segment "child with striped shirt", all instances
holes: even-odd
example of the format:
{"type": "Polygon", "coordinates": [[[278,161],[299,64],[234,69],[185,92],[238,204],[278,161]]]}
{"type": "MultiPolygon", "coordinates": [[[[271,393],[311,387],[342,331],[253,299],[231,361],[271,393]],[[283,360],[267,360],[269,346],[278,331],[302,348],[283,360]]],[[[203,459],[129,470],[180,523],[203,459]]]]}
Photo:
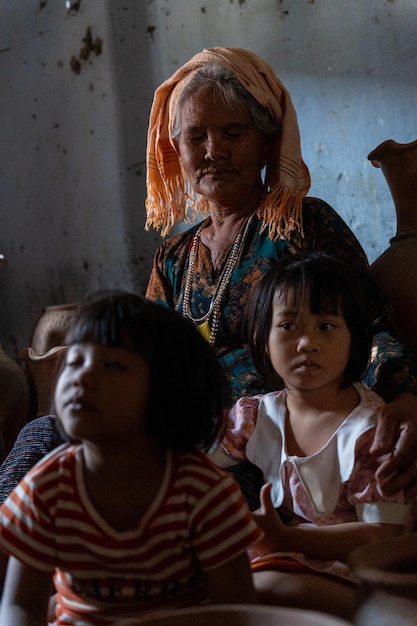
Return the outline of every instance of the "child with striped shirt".
{"type": "Polygon", "coordinates": [[[32,468],[1,507],[0,546],[10,557],[1,607],[0,626],[45,626],[52,581],[58,596],[54,624],[83,626],[107,624],[154,610],[210,602],[252,602],[256,601],[246,549],[262,536],[245,503],[235,480],[216,466],[204,454],[222,434],[222,409],[228,401],[224,374],[213,352],[192,324],[177,313],[132,294],[114,294],[84,306],[67,337],[68,352],[56,385],[55,404],[58,421],[69,442],[55,449],[32,468]]]}

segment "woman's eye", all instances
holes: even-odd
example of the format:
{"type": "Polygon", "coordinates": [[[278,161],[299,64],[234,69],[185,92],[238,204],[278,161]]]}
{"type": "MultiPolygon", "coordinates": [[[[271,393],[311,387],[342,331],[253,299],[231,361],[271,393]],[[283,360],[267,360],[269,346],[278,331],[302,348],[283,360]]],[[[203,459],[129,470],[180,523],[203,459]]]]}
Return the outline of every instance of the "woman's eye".
{"type": "Polygon", "coordinates": [[[189,141],[192,143],[201,143],[204,139],[204,135],[197,135],[189,137],[189,141]]]}

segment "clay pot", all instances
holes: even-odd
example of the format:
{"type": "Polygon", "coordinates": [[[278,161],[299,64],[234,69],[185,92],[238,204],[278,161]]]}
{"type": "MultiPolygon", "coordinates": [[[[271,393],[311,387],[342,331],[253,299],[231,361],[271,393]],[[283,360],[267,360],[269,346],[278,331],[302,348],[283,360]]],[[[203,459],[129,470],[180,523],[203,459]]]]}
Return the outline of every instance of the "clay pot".
{"type": "Polygon", "coordinates": [[[112,626],[214,626],[276,626],[348,626],[349,623],[336,617],[319,612],[290,608],[255,605],[212,605],[165,611],[159,611],[153,614],[132,619],[127,619],[113,624],[112,626]]]}
{"type": "MultiPolygon", "coordinates": [[[[30,400],[30,392],[28,383],[24,372],[20,365],[6,354],[2,349],[0,344],[0,464],[11,449],[18,434],[26,422],[29,416],[30,400]]],[[[0,268],[5,263],[6,257],[0,253],[0,268]]]]}
{"type": "Polygon", "coordinates": [[[42,312],[34,328],[29,345],[37,355],[42,355],[48,352],[51,348],[64,345],[64,338],[71,322],[78,310],[78,304],[64,304],[45,307],[42,312]]]}
{"type": "Polygon", "coordinates": [[[30,395],[28,383],[25,375],[21,367],[3,351],[0,346],[0,462],[11,449],[18,434],[23,426],[27,421],[29,414],[30,395]]]}
{"type": "Polygon", "coordinates": [[[417,356],[417,291],[413,268],[417,267],[417,141],[404,144],[400,144],[392,140],[386,140],[369,154],[368,158],[375,167],[380,167],[389,187],[395,207],[397,225],[396,236],[391,239],[389,248],[370,266],[372,271],[395,311],[396,320],[400,328],[404,333],[406,341],[413,353],[417,356]]]}
{"type": "Polygon", "coordinates": [[[31,391],[31,410],[32,416],[41,416],[51,412],[52,400],[56,378],[66,351],[65,336],[72,320],[78,312],[78,304],[66,304],[45,307],[35,325],[29,347],[21,349],[17,355],[17,359],[25,362],[25,369],[31,391]]]}
{"type": "Polygon", "coordinates": [[[361,626],[391,626],[398,624],[402,626],[415,626],[417,622],[417,533],[394,538],[367,545],[353,551],[349,559],[349,564],[361,582],[356,599],[356,610],[354,616],[354,624],[361,626]]]}
{"type": "Polygon", "coordinates": [[[55,386],[56,378],[61,366],[62,361],[67,350],[67,346],[57,346],[49,350],[46,354],[38,355],[31,347],[20,350],[18,354],[19,359],[25,362],[27,373],[34,386],[36,397],[36,417],[48,414],[53,412],[52,403],[55,386]]]}

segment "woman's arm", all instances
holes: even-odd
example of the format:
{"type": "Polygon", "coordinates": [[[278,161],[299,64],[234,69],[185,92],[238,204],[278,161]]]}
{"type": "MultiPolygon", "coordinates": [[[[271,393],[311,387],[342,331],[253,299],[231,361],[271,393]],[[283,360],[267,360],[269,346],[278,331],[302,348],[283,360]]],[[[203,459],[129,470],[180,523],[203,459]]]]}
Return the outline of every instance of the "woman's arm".
{"type": "Polygon", "coordinates": [[[153,263],[151,272],[146,291],[146,297],[151,300],[158,303],[171,308],[178,308],[181,300],[182,286],[182,281],[184,273],[188,260],[189,245],[194,234],[198,227],[198,224],[180,234],[166,239],[157,249],[154,254],[153,263]]]}
{"type": "Polygon", "coordinates": [[[374,542],[393,535],[401,534],[403,526],[391,524],[373,524],[361,522],[351,522],[325,526],[320,527],[308,524],[295,527],[288,527],[281,520],[272,503],[270,494],[271,486],[270,482],[261,489],[261,508],[254,513],[255,518],[265,534],[264,539],[257,543],[251,551],[252,556],[276,552],[299,552],[310,558],[326,560],[337,560],[346,562],[351,551],[363,544],[374,542]]]}
{"type": "Polygon", "coordinates": [[[24,565],[14,557],[10,557],[6,576],[6,580],[1,603],[0,614],[0,626],[47,626],[48,604],[52,587],[52,579],[50,575],[43,574],[24,565]]]}
{"type": "Polygon", "coordinates": [[[407,499],[417,495],[417,397],[416,365],[412,357],[401,342],[397,340],[392,333],[379,333],[374,338],[371,358],[364,382],[387,401],[378,414],[378,424],[370,451],[375,457],[381,457],[381,465],[376,473],[377,480],[387,495],[404,488],[407,499]]]}
{"type": "Polygon", "coordinates": [[[163,272],[162,268],[164,263],[165,246],[161,245],[154,253],[153,264],[146,291],[146,298],[150,300],[174,309],[174,305],[172,292],[172,288],[163,272]]]}
{"type": "Polygon", "coordinates": [[[206,577],[209,595],[211,602],[216,604],[233,603],[257,603],[257,598],[253,583],[250,567],[248,554],[245,552],[231,561],[206,573],[206,577]]]}

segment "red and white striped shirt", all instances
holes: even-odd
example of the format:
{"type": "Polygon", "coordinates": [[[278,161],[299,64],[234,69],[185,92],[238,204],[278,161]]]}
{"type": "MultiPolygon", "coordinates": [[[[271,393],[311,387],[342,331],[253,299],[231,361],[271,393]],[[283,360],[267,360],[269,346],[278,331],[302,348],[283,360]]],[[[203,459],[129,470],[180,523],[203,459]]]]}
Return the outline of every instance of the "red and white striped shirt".
{"type": "MultiPolygon", "coordinates": [[[[105,624],[142,612],[164,608],[190,605],[208,600],[203,573],[226,563],[242,553],[262,535],[247,507],[233,478],[218,468],[198,450],[190,453],[169,452],[165,476],[157,496],[136,529],[120,532],[110,526],[93,507],[86,491],[83,479],[82,448],[78,446],[63,445],[53,451],[33,467],[1,507],[0,539],[2,548],[28,566],[46,573],[55,573],[54,581],[58,594],[57,624],[105,624]]],[[[139,476],[137,480],[146,480],[146,476],[139,476]]]]}

